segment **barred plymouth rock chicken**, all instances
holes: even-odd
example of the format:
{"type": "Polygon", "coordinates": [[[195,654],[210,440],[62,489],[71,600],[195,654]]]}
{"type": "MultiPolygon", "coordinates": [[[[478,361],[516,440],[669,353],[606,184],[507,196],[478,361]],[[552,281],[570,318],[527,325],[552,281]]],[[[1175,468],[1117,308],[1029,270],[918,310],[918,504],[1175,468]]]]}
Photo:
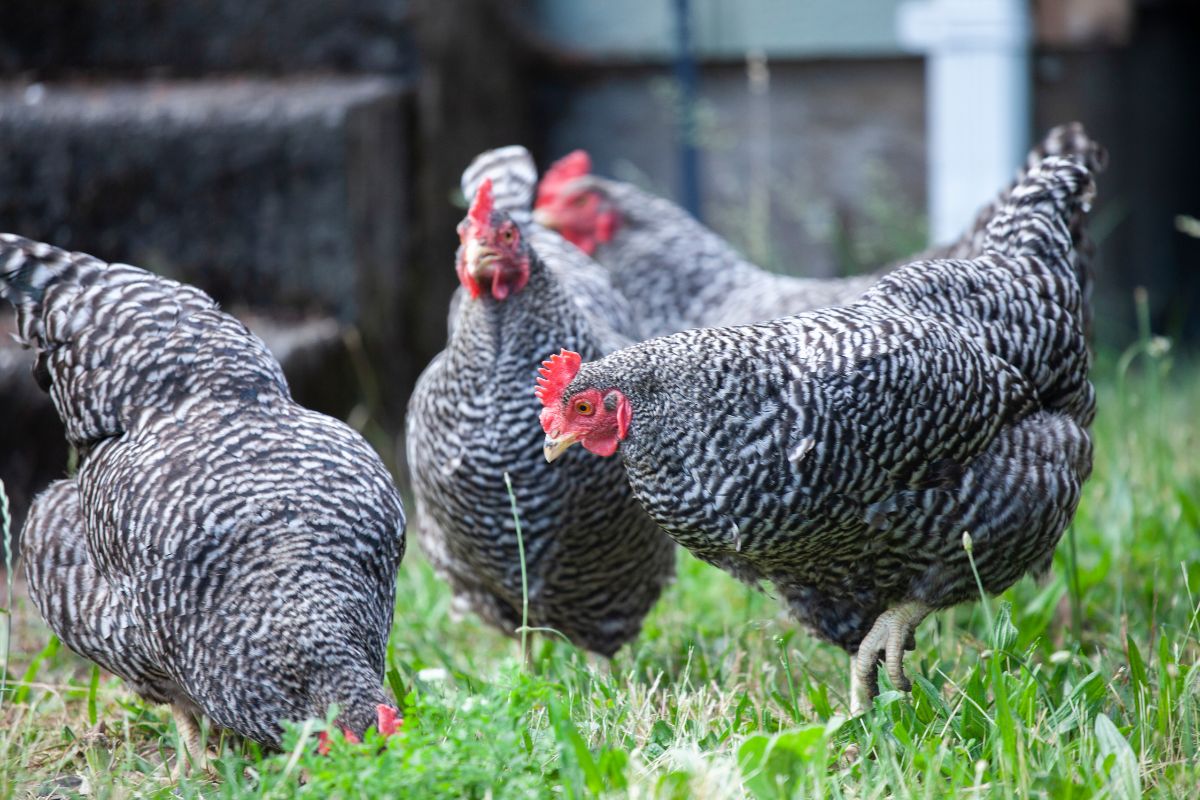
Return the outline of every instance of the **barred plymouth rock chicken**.
{"type": "Polygon", "coordinates": [[[1088,208],[1094,185],[1083,158],[1049,157],[1028,172],[990,219],[976,259],[920,261],[897,269],[853,303],[754,325],[688,331],[641,343],[588,363],[569,350],[551,358],[539,381],[546,459],[560,458],[576,441],[600,456],[619,451],[637,498],[674,539],[702,558],[748,580],[772,582],[798,618],[819,636],[853,653],[852,708],[859,711],[874,693],[874,670],[882,654],[894,686],[908,688],[902,668],[903,649],[926,614],[976,597],[976,588],[962,540],[969,531],[980,576],[988,592],[1000,592],[1026,572],[1047,570],[1058,539],[1073,515],[1093,458],[1088,432],[1095,408],[1072,238],[1088,208]]]}
{"type": "Polygon", "coordinates": [[[198,717],[269,747],[280,746],[281,722],[323,717],[334,703],[347,736],[359,736],[371,724],[388,734],[396,727],[396,711],[381,689],[405,524],[400,498],[386,469],[365,441],[346,425],[294,404],[279,366],[261,341],[200,291],[128,265],[114,264],[8,234],[0,235],[0,295],[16,305],[21,339],[37,351],[35,376],[50,394],[81,461],[74,477],[56,482],[36,498],[24,529],[23,550],[31,597],[53,630],[71,649],[122,677],[151,702],[170,703],[192,758],[200,758],[198,717]]]}
{"type": "Polygon", "coordinates": [[[629,343],[619,328],[628,324],[628,309],[602,269],[589,265],[589,291],[581,296],[564,273],[583,255],[552,233],[523,226],[494,205],[491,179],[483,178],[459,231],[462,243],[455,261],[463,292],[446,349],[433,360],[418,381],[407,415],[407,452],[417,503],[417,538],[438,573],[452,585],[456,607],[473,610],[486,621],[511,635],[522,623],[521,563],[517,535],[504,475],[510,474],[520,516],[528,578],[529,626],[555,628],[581,647],[608,656],[633,637],[674,571],[674,546],[634,499],[620,463],[577,455],[570,470],[552,470],[535,451],[543,433],[537,423],[538,402],[530,389],[542,355],[561,341],[594,359],[629,343]],[[573,261],[548,265],[565,251],[573,261]],[[606,318],[604,309],[616,307],[619,313],[606,318]]]}
{"type": "MultiPolygon", "coordinates": [[[[696,327],[716,327],[761,321],[848,302],[858,297],[888,270],[853,277],[820,279],[780,275],[763,269],[744,259],[733,246],[673,203],[628,184],[591,175],[591,161],[581,149],[562,158],[546,172],[539,187],[534,219],[556,230],[611,271],[617,286],[627,295],[646,336],[659,336],[696,327]]],[[[911,258],[969,258],[979,254],[987,221],[1024,177],[1024,170],[997,200],[982,210],[973,226],[957,241],[911,258]]],[[[1035,167],[1046,155],[1074,155],[1093,147],[1078,123],[1054,128],[1028,156],[1026,170],[1035,167]]]]}
{"type": "MultiPolygon", "coordinates": [[[[537,171],[532,155],[523,147],[516,145],[486,151],[475,158],[462,175],[461,186],[464,198],[474,198],[485,179],[492,182],[493,210],[508,214],[525,233],[530,244],[567,294],[598,329],[611,329],[634,340],[642,339],[642,331],[629,303],[622,293],[614,288],[612,277],[592,259],[556,232],[532,221],[532,211],[537,180],[537,171]]],[[[451,300],[448,327],[451,332],[467,290],[461,285],[451,300]]]]}

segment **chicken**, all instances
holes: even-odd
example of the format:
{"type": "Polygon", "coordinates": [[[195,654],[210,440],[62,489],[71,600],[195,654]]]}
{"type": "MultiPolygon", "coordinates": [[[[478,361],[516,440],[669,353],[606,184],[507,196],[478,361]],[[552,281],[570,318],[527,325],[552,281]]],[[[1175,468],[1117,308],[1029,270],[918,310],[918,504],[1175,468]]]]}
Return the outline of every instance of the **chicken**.
{"type": "Polygon", "coordinates": [[[31,598],[51,628],[72,650],[118,675],[148,701],[170,704],[192,760],[204,757],[199,748],[199,717],[272,749],[281,746],[282,722],[324,717],[332,703],[339,708],[338,724],[352,737],[374,724],[384,734],[395,730],[397,711],[382,690],[397,571],[404,549],[405,515],[391,477],[367,443],[346,425],[294,404],[280,367],[261,341],[199,290],[140,270],[2,233],[0,240],[0,294],[17,307],[20,338],[37,352],[35,375],[49,393],[81,460],[75,476],[54,483],[36,498],[23,530],[23,551],[31,598]]]}
{"type": "MultiPolygon", "coordinates": [[[[766,271],[745,260],[729,243],[691,217],[684,209],[629,184],[592,176],[589,155],[580,149],[553,164],[539,186],[534,219],[559,232],[611,271],[617,284],[629,299],[646,336],[659,336],[695,327],[719,327],[771,319],[854,300],[888,271],[843,278],[822,279],[786,276],[766,271]]],[[[1054,128],[1028,156],[1026,170],[1035,166],[1046,155],[1069,155],[1091,145],[1080,125],[1074,124],[1054,128]]],[[[996,201],[981,211],[975,224],[956,241],[917,257],[972,257],[979,254],[978,248],[993,210],[1004,201],[1011,186],[996,201]]],[[[1023,171],[1012,186],[1019,184],[1023,171]]]]}
{"type": "Polygon", "coordinates": [[[1095,409],[1071,231],[1080,229],[1094,190],[1090,173],[1082,158],[1050,157],[1031,168],[989,220],[976,259],[919,261],[893,271],[853,303],[753,325],[692,330],[644,342],[587,363],[568,349],[549,360],[538,381],[546,459],[561,458],[575,442],[604,457],[618,450],[638,500],[679,545],[747,580],[773,583],[798,619],[820,637],[852,653],[851,709],[859,712],[874,694],[874,671],[882,655],[894,686],[908,688],[901,661],[917,625],[928,613],[970,600],[977,590],[962,538],[969,531],[980,578],[987,592],[1000,592],[1026,573],[1048,570],[1056,544],[1074,512],[1093,459],[1088,431],[1095,409]]]}
{"type": "Polygon", "coordinates": [[[538,402],[528,388],[537,373],[540,355],[560,341],[594,359],[631,342],[618,330],[629,310],[601,268],[587,267],[588,295],[571,294],[565,274],[583,255],[555,234],[521,225],[494,205],[491,179],[482,179],[460,230],[461,245],[455,261],[462,295],[446,349],[432,361],[417,382],[407,415],[407,453],[417,505],[417,539],[434,567],[454,590],[456,610],[472,610],[488,623],[512,635],[522,624],[522,554],[504,477],[509,474],[520,516],[528,591],[528,626],[557,630],[579,646],[607,657],[638,634],[643,619],[674,572],[674,545],[635,501],[619,462],[579,457],[568,471],[550,469],[533,448],[543,435],[537,423],[538,402]],[[620,309],[617,321],[603,316],[608,306],[620,309]],[[572,260],[551,266],[565,251],[572,260]],[[608,297],[597,296],[606,285],[608,297]]]}
{"type": "MultiPolygon", "coordinates": [[[[588,256],[557,233],[532,221],[532,211],[538,174],[532,156],[523,146],[515,145],[486,151],[475,158],[462,175],[461,186],[464,197],[474,198],[484,180],[491,180],[494,210],[508,214],[528,236],[531,244],[566,292],[596,329],[611,329],[631,339],[641,340],[642,331],[629,303],[622,293],[614,289],[612,277],[588,256]]],[[[466,291],[461,285],[452,298],[449,312],[448,329],[451,333],[466,291]]]]}

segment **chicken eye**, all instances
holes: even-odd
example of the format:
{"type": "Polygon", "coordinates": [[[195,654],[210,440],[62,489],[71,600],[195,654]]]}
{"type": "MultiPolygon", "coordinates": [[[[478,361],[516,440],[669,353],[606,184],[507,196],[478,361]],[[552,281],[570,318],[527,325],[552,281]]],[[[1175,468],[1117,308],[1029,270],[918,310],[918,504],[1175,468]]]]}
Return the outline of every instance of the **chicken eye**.
{"type": "Polygon", "coordinates": [[[592,415],[594,411],[594,407],[591,402],[584,400],[577,400],[574,406],[576,413],[586,416],[592,415]]]}
{"type": "Polygon", "coordinates": [[[510,227],[507,227],[501,230],[500,235],[502,242],[507,245],[511,245],[515,239],[515,233],[514,229],[510,227]]]}
{"type": "Polygon", "coordinates": [[[587,196],[584,192],[576,195],[571,199],[570,204],[575,207],[580,207],[584,206],[587,201],[587,196]]]}

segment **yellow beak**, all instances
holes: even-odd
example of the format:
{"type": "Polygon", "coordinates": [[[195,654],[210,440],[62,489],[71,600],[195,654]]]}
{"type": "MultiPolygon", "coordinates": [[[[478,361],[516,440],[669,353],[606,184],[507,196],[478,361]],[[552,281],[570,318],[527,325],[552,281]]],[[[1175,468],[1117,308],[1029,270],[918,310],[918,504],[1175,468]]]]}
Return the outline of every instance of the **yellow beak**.
{"type": "Polygon", "coordinates": [[[498,252],[472,238],[466,245],[465,262],[469,274],[476,279],[480,278],[488,264],[500,257],[498,252]]]}
{"type": "Polygon", "coordinates": [[[577,442],[577,437],[573,434],[567,434],[557,438],[547,435],[544,441],[543,450],[544,455],[547,462],[552,462],[562,455],[565,451],[577,442]]]}
{"type": "Polygon", "coordinates": [[[544,209],[535,209],[533,213],[532,218],[535,223],[544,227],[553,229],[555,226],[555,221],[553,215],[549,213],[544,209]]]}

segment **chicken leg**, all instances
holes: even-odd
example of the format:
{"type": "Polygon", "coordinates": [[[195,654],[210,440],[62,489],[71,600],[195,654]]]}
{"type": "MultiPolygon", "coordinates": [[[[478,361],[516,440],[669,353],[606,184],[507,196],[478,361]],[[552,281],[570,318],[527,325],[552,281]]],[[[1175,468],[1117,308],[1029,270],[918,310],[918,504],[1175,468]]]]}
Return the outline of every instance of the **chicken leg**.
{"type": "Polygon", "coordinates": [[[856,715],[862,713],[869,705],[876,693],[876,670],[882,652],[890,680],[897,689],[907,691],[912,687],[903,670],[904,649],[915,649],[914,630],[932,609],[920,601],[909,601],[890,608],[880,615],[852,657],[851,684],[851,714],[856,715]]]}
{"type": "Polygon", "coordinates": [[[177,782],[183,777],[196,771],[209,772],[209,762],[215,755],[205,747],[200,726],[193,712],[174,702],[171,706],[173,717],[182,747],[182,751],[177,753],[176,763],[172,773],[172,779],[177,782]]]}

